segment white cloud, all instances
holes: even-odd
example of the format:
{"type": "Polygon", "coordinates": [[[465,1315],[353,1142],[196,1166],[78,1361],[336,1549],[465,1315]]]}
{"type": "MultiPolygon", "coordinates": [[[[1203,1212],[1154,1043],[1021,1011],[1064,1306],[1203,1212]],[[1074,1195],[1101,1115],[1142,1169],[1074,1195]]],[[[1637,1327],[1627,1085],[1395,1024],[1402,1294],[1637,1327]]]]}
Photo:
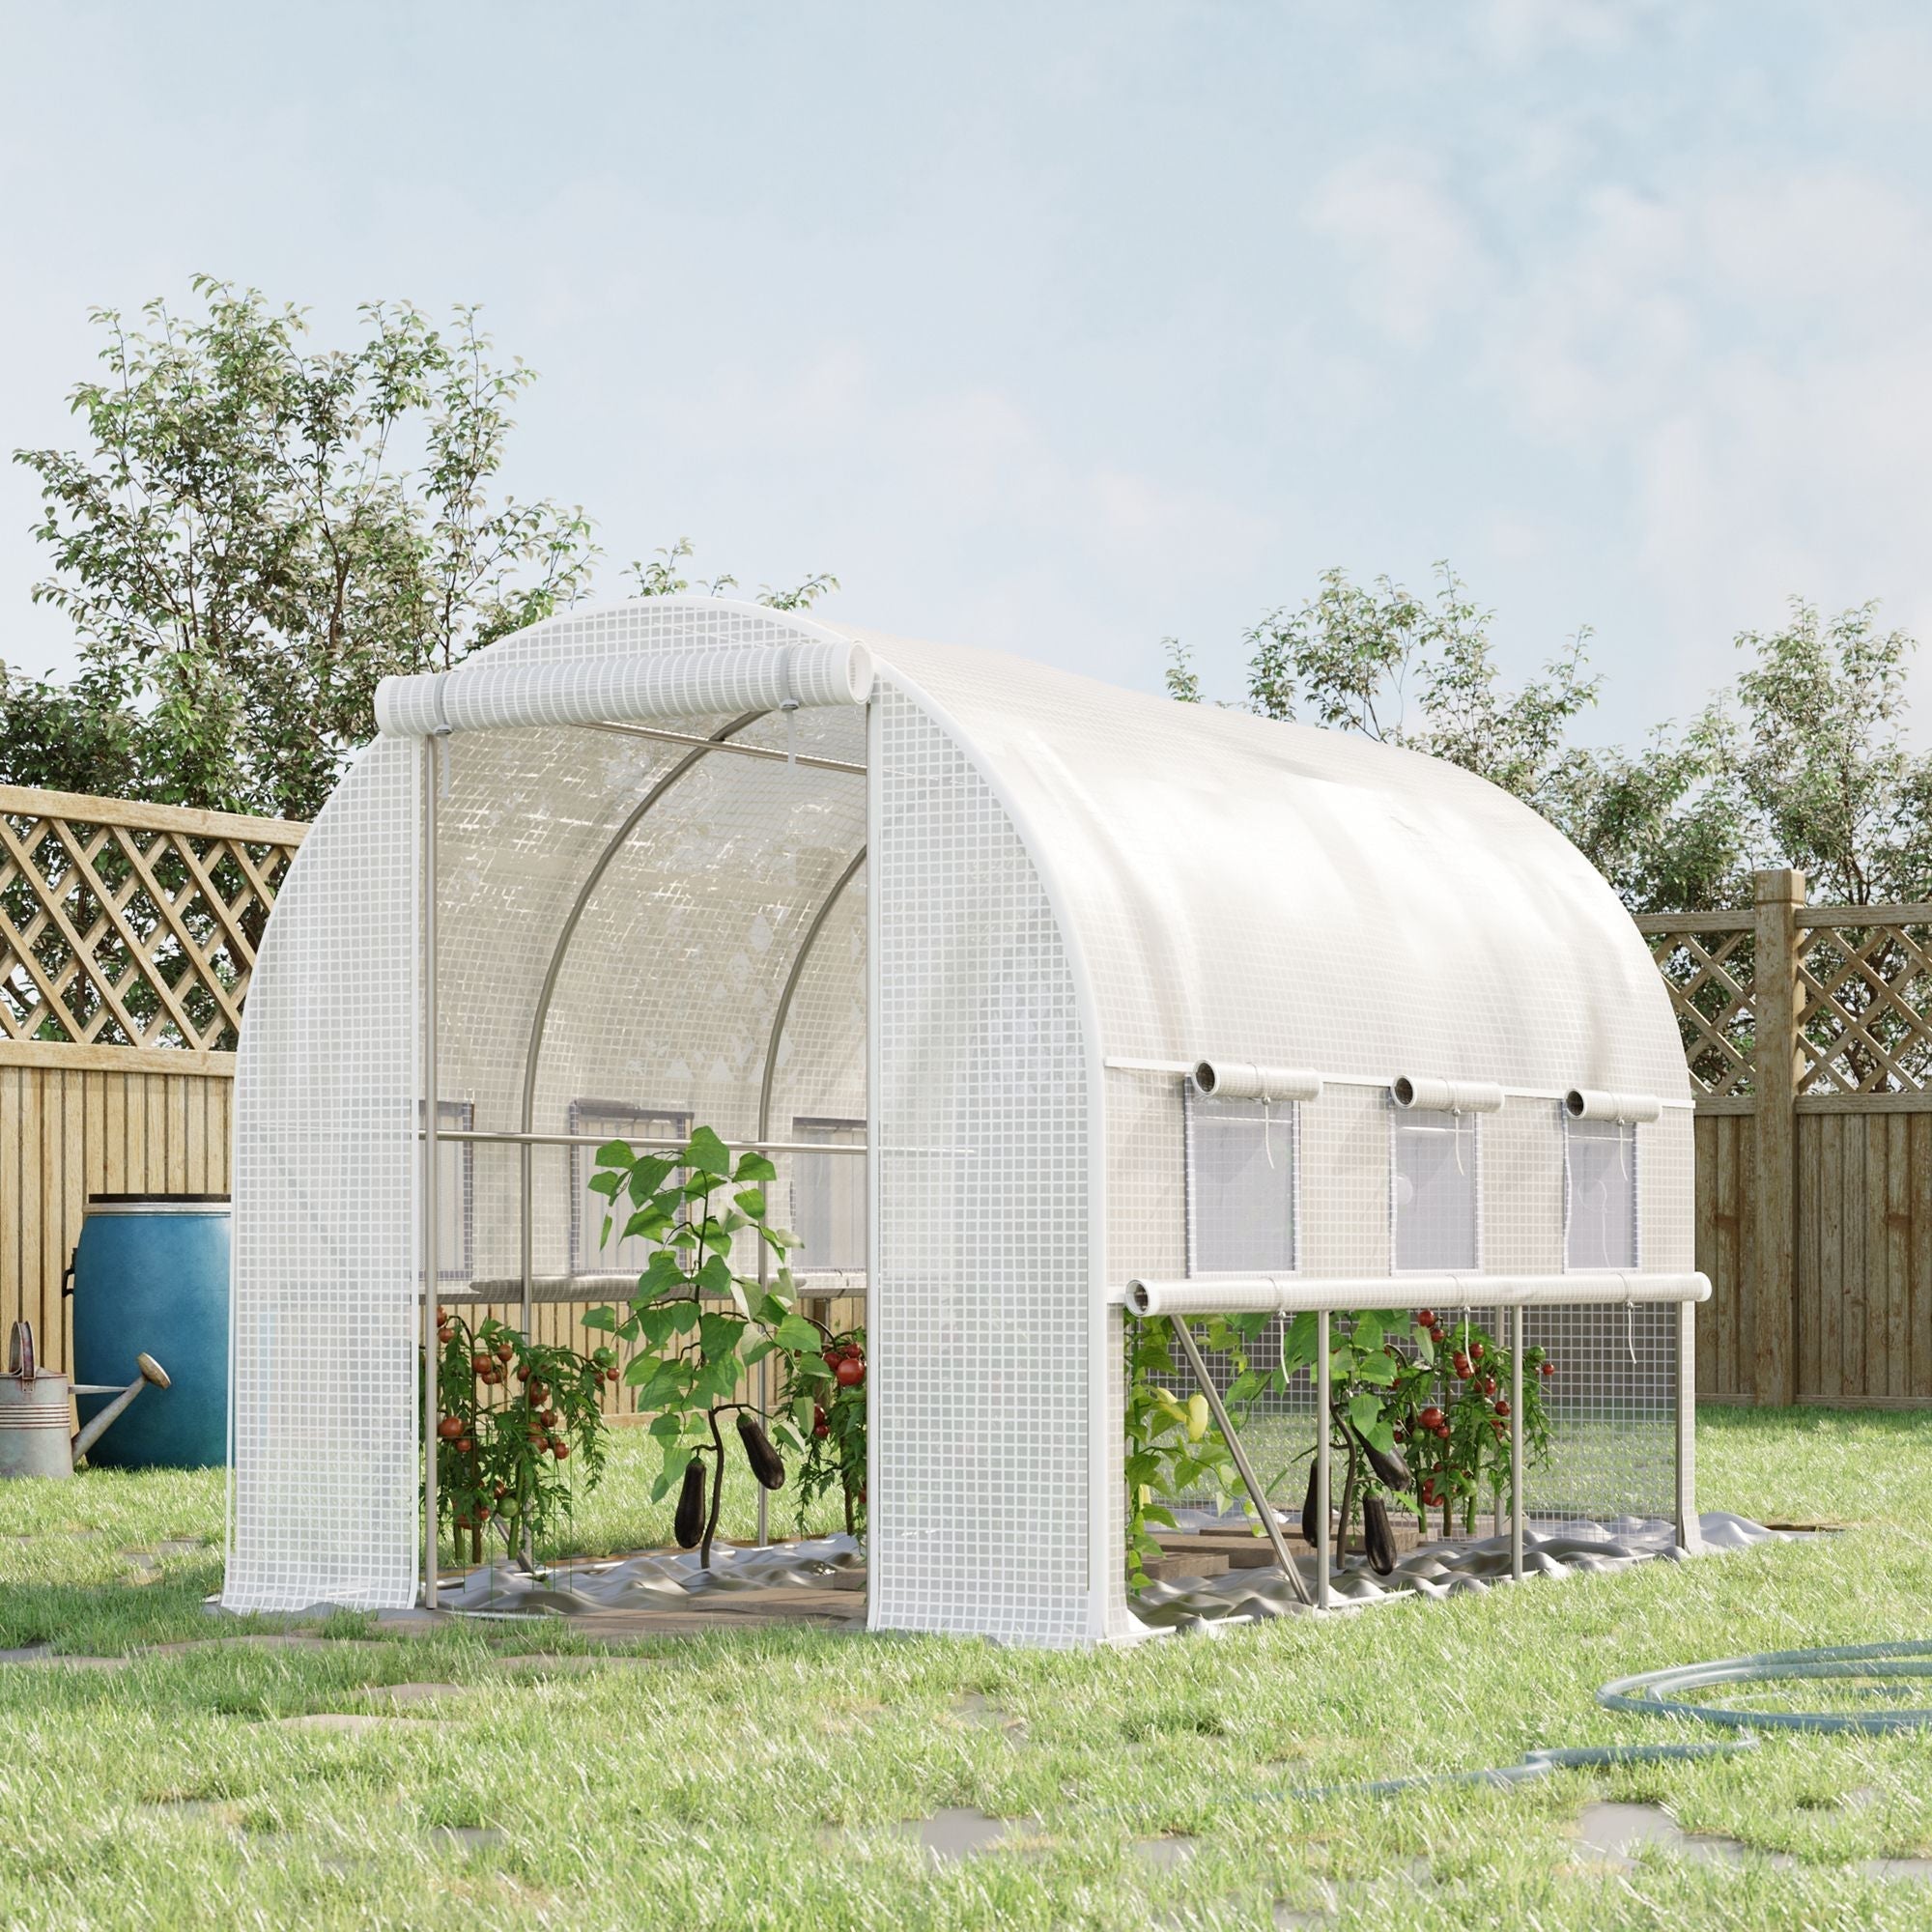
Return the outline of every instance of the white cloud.
{"type": "Polygon", "coordinates": [[[1309,226],[1332,239],[1351,267],[1353,303],[1362,316],[1391,340],[1411,347],[1428,341],[1446,313],[1467,306],[1491,273],[1476,234],[1459,204],[1446,190],[1431,158],[1409,151],[1392,150],[1360,157],[1333,171],[1317,185],[1308,207],[1309,226]]]}

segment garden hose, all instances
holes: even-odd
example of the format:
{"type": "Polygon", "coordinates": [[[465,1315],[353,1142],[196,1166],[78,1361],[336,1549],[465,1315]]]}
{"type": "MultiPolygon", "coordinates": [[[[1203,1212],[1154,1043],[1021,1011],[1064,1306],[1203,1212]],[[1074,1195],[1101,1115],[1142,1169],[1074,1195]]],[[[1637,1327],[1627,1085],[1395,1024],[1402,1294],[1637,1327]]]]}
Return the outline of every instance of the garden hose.
{"type": "Polygon", "coordinates": [[[1892,1697],[1905,1693],[1901,1680],[1932,1678],[1932,1640],[1787,1651],[1656,1670],[1613,1681],[1598,1691],[1598,1702],[1606,1709],[1694,1719],[1705,1723],[1753,1729],[1776,1728],[1826,1734],[1870,1734],[1932,1727],[1932,1708],[1924,1705],[1858,1712],[1807,1712],[1736,1708],[1685,1700],[1671,1694],[1734,1684],[1771,1684],[1807,1680],[1861,1680],[1868,1695],[1892,1697]]]}

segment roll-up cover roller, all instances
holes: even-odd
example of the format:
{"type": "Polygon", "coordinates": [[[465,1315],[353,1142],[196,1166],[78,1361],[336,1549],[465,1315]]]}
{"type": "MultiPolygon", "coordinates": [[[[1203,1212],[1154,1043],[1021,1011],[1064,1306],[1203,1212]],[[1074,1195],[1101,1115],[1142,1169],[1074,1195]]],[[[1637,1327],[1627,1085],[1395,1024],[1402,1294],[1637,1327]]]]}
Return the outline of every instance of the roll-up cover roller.
{"type": "Polygon", "coordinates": [[[1321,1076],[1310,1070],[1265,1065],[1241,1061],[1204,1059],[1197,1063],[1192,1076],[1197,1090],[1206,1097],[1230,1100],[1302,1101],[1314,1100],[1321,1094],[1321,1076]]]}
{"type": "Polygon", "coordinates": [[[866,645],[842,639],[807,639],[788,644],[696,645],[563,661],[479,663],[445,672],[385,678],[378,686],[375,706],[379,729],[387,736],[421,737],[447,730],[698,718],[748,711],[862,704],[871,695],[872,662],[866,645]]]}
{"type": "Polygon", "coordinates": [[[1455,1113],[1491,1113],[1502,1110],[1505,1095],[1500,1085],[1487,1082],[1400,1075],[1391,1082],[1390,1095],[1397,1108],[1407,1110],[1445,1111],[1455,1113]]]}
{"type": "Polygon", "coordinates": [[[1565,1095],[1565,1109],[1570,1117],[1582,1120],[1607,1120],[1626,1123],[1654,1122],[1661,1118],[1663,1103],[1658,1096],[1637,1093],[1574,1089],[1565,1095]]]}
{"type": "Polygon", "coordinates": [[[1701,1302],[1711,1295],[1709,1279],[1698,1272],[1641,1273],[1606,1270],[1547,1275],[1489,1275],[1449,1271],[1417,1271],[1386,1276],[1330,1278],[1262,1274],[1165,1281],[1135,1279],[1127,1284],[1123,1299],[1128,1312],[1141,1317],[1177,1317],[1379,1308],[1410,1309],[1431,1303],[1438,1307],[1498,1307],[1550,1305],[1602,1305],[1701,1302]]]}

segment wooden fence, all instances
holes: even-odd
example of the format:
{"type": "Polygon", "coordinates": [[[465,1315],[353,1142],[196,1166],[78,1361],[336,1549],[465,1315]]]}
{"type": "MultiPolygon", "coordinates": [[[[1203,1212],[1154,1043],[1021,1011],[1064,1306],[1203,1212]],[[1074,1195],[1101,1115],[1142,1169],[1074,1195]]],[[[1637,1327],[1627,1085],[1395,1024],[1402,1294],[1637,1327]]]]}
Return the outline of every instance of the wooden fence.
{"type": "Polygon", "coordinates": [[[1751,912],[1638,919],[1672,995],[1696,1092],[1696,1252],[1715,1293],[1698,1314],[1698,1389],[1700,1400],[1904,1406],[1932,1405],[1932,905],[1807,906],[1802,872],[1759,871],[1751,912]]]}
{"type": "MultiPolygon", "coordinates": [[[[1707,1400],[1932,1406],[1932,906],[1808,907],[1800,873],[1759,872],[1751,912],[1639,918],[1675,1006],[1697,1097],[1696,1251],[1715,1296],[1699,1313],[1699,1396],[1707,1400]]],[[[67,1362],[68,1330],[59,1289],[90,1192],[228,1190],[232,1052],[254,955],[276,891],[306,828],[298,824],[0,786],[0,1319],[32,1319],[50,1367],[67,1362]]],[[[539,1339],[580,1341],[575,1309],[544,1305],[539,1339]]]]}
{"type": "Polygon", "coordinates": [[[255,954],[276,891],[306,828],[299,824],[0,786],[0,1318],[32,1320],[47,1366],[68,1363],[70,1331],[60,1288],[89,1193],[143,1191],[226,1192],[229,1182],[230,1099],[235,1038],[255,954]]]}

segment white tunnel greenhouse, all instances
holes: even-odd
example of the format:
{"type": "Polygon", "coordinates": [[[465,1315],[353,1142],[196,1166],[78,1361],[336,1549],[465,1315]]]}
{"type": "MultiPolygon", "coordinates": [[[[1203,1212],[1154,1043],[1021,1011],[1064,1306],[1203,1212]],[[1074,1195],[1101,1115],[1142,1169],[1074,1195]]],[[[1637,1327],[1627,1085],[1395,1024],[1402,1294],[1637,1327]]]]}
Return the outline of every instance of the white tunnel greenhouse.
{"type": "Polygon", "coordinates": [[[1002,654],[891,639],[746,604],[686,597],[634,601],[547,620],[438,675],[388,681],[378,697],[380,727],[305,840],[272,916],[246,1007],[236,1084],[229,1607],[406,1606],[422,1591],[422,1290],[483,1302],[609,1301],[635,1280],[638,1259],[600,1247],[585,1150],[615,1135],[662,1144],[708,1124],[734,1145],[771,1147],[816,1291],[866,1295],[870,1412],[868,1624],[1067,1646],[1138,1634],[1123,1577],[1122,1324],[1129,1313],[1435,1306],[1510,1312],[1579,1365],[1549,1406],[1563,1439],[1516,1519],[1667,1517],[1694,1541],[1690,1443],[1692,1132],[1690,1087],[1667,995],[1625,910],[1574,848],[1527,809],[1463,770],[1352,738],[1127,692],[1002,654]]]}

